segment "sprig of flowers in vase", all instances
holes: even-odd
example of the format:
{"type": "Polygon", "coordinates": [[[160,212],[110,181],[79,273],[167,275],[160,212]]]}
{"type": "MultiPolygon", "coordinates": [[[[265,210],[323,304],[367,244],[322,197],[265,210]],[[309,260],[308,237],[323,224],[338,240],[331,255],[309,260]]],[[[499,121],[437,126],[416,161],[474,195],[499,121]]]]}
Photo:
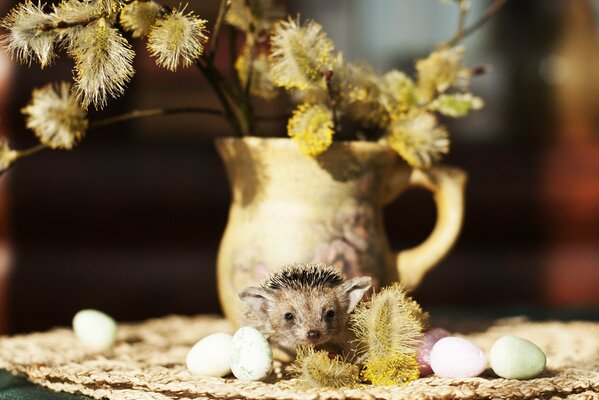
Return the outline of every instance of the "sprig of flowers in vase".
{"type": "Polygon", "coordinates": [[[334,140],[357,139],[384,142],[415,168],[428,168],[449,151],[450,140],[446,129],[438,122],[437,114],[459,118],[483,107],[483,100],[467,91],[470,79],[484,69],[466,67],[462,61],[464,49],[456,45],[462,39],[481,26],[502,7],[506,0],[494,0],[481,18],[466,28],[465,23],[469,8],[469,0],[451,0],[459,5],[458,30],[453,38],[416,63],[416,78],[395,69],[379,76],[369,65],[347,62],[317,22],[287,16],[275,0],[222,0],[212,28],[185,5],[174,8],[149,0],[63,0],[53,6],[26,0],[13,8],[0,24],[6,31],[1,40],[2,46],[23,64],[37,63],[42,69],[51,65],[57,56],[57,50],[63,50],[74,62],[73,83],[61,82],[34,89],[29,103],[22,109],[27,127],[32,130],[40,142],[37,146],[20,150],[12,149],[5,138],[0,139],[0,171],[5,171],[18,160],[48,148],[70,150],[84,138],[88,130],[127,120],[183,113],[201,113],[221,116],[228,121],[234,134],[241,136],[255,135],[263,118],[254,112],[253,102],[256,97],[272,100],[285,91],[297,105],[288,117],[287,133],[306,155],[314,157],[326,151],[334,140]],[[157,65],[172,71],[195,65],[208,82],[219,100],[220,109],[188,106],[166,109],[137,110],[119,116],[90,121],[87,111],[90,106],[100,111],[110,99],[120,97],[135,73],[133,66],[134,52],[130,39],[145,39],[147,48],[157,65]],[[236,73],[231,79],[215,65],[223,23],[232,26],[230,51],[236,73]]]}

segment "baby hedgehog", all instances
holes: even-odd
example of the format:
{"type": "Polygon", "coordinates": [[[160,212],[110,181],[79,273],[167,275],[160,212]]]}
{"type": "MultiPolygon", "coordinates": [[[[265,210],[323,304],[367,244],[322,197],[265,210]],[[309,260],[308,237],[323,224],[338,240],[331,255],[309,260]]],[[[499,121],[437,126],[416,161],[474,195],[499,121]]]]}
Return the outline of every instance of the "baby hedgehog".
{"type": "Polygon", "coordinates": [[[283,351],[288,357],[294,357],[297,345],[310,345],[336,352],[345,352],[352,337],[348,331],[348,323],[349,315],[371,286],[372,282],[371,277],[361,277],[345,280],[337,270],[323,265],[312,265],[297,264],[280,269],[258,287],[248,287],[240,292],[239,297],[248,307],[245,322],[254,327],[266,336],[273,347],[283,351]]]}

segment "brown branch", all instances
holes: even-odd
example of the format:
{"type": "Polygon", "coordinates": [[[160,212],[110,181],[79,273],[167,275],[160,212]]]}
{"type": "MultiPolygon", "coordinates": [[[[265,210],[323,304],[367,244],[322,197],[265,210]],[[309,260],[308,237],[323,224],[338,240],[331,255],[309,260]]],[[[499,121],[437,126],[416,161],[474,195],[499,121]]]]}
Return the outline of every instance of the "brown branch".
{"type": "Polygon", "coordinates": [[[464,30],[465,26],[465,24],[469,9],[469,5],[468,0],[460,0],[459,3],[459,8],[458,29],[456,35],[462,34],[464,30]]]}
{"type": "MultiPolygon", "coordinates": [[[[159,109],[137,110],[120,115],[99,120],[91,121],[89,129],[94,129],[122,122],[139,119],[179,114],[192,113],[199,113],[212,115],[222,117],[226,117],[223,111],[215,109],[198,107],[178,107],[180,108],[159,109]]],[[[17,159],[7,168],[0,171],[0,177],[6,172],[14,166],[19,159],[33,155],[41,151],[50,148],[44,144],[39,144],[29,148],[17,151],[17,159]]],[[[289,115],[268,115],[255,117],[258,121],[277,121],[289,118],[289,115]]]]}
{"type": "Polygon", "coordinates": [[[194,113],[200,113],[224,117],[224,113],[220,110],[208,108],[196,107],[178,107],[180,108],[159,109],[137,110],[120,115],[99,120],[91,121],[90,125],[90,129],[93,129],[121,122],[138,119],[162,116],[177,114],[194,113]]]}
{"type": "Polygon", "coordinates": [[[220,38],[220,33],[224,19],[227,13],[231,6],[232,0],[221,0],[218,14],[215,23],[213,31],[212,39],[210,45],[210,56],[213,60],[216,53],[217,46],[220,38]]]}
{"type": "MultiPolygon", "coordinates": [[[[200,113],[224,117],[224,113],[219,110],[209,108],[193,107],[179,107],[181,108],[159,109],[137,110],[120,115],[99,120],[91,121],[89,129],[93,129],[109,125],[126,121],[144,118],[163,116],[176,114],[191,113],[200,113]]],[[[0,171],[0,176],[1,176],[16,163],[19,159],[33,155],[49,147],[44,144],[38,144],[38,145],[25,149],[17,151],[17,160],[12,163],[10,167],[4,170],[0,171]]]]}
{"type": "Polygon", "coordinates": [[[507,3],[507,0],[494,0],[494,2],[487,8],[482,16],[475,22],[470,26],[458,32],[455,36],[445,43],[445,46],[451,47],[456,45],[462,40],[480,28],[490,20],[494,15],[498,13],[501,8],[507,3]]]}
{"type": "Polygon", "coordinates": [[[334,133],[339,133],[340,129],[339,118],[337,106],[337,103],[334,92],[332,82],[334,71],[330,70],[325,71],[324,77],[326,84],[330,107],[331,107],[333,119],[333,129],[334,133]]]}
{"type": "Polygon", "coordinates": [[[68,21],[58,21],[45,23],[38,26],[38,30],[44,32],[57,29],[63,29],[75,27],[80,26],[85,26],[102,18],[106,16],[106,13],[102,13],[89,16],[86,18],[79,20],[67,22],[68,21]]]}
{"type": "MultiPolygon", "coordinates": [[[[244,131],[241,126],[240,122],[237,115],[231,105],[229,98],[225,92],[224,86],[227,83],[217,69],[211,64],[211,60],[207,59],[206,60],[200,59],[196,64],[196,65],[202,73],[218,98],[224,111],[224,116],[230,124],[233,129],[238,136],[244,136],[244,131]]],[[[236,101],[234,97],[232,101],[236,101]]]]}
{"type": "Polygon", "coordinates": [[[47,148],[47,146],[43,144],[38,144],[38,145],[22,150],[17,151],[17,158],[26,157],[34,154],[38,152],[47,148]]]}
{"type": "Polygon", "coordinates": [[[17,150],[17,156],[16,158],[7,168],[0,170],[0,177],[1,177],[7,172],[14,167],[14,166],[19,159],[25,157],[35,154],[47,148],[48,147],[43,144],[38,144],[38,145],[22,150],[17,150]]]}

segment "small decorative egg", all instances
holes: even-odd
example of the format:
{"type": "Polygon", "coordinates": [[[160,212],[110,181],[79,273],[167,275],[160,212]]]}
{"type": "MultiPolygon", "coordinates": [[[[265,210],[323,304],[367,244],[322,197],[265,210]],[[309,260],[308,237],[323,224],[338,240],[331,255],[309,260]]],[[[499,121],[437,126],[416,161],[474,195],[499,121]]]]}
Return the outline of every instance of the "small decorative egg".
{"type": "Polygon", "coordinates": [[[525,339],[514,336],[503,336],[496,341],[491,348],[490,353],[490,363],[493,370],[500,377],[511,379],[530,379],[540,374],[544,369],[546,365],[546,357],[543,351],[535,344],[525,339]]]}
{"type": "Polygon", "coordinates": [[[272,350],[269,344],[263,335],[257,330],[251,327],[242,327],[234,335],[232,341],[233,354],[231,364],[231,369],[235,377],[241,380],[260,380],[268,376],[272,368],[272,350]]]}
{"type": "Polygon", "coordinates": [[[418,348],[417,360],[419,364],[420,368],[420,376],[423,377],[427,376],[433,373],[433,371],[430,365],[430,353],[435,343],[439,340],[445,337],[451,336],[450,332],[446,331],[445,329],[439,328],[432,328],[423,334],[421,343],[418,348]]]}
{"type": "Polygon", "coordinates": [[[116,339],[117,329],[117,324],[112,318],[103,312],[91,309],[86,309],[78,312],[74,317],[72,323],[73,329],[76,336],[80,341],[96,350],[105,350],[111,347],[114,343],[116,339]]]}
{"type": "Polygon", "coordinates": [[[430,356],[430,364],[432,369],[437,376],[448,378],[465,378],[478,376],[486,369],[487,363],[486,357],[483,351],[471,342],[465,339],[457,337],[445,337],[436,342],[431,351],[430,356]]]}
{"type": "Polygon", "coordinates": [[[189,351],[186,358],[186,366],[191,373],[198,375],[216,377],[223,377],[231,372],[232,346],[232,335],[224,333],[215,333],[205,337],[196,343],[189,351]]]}

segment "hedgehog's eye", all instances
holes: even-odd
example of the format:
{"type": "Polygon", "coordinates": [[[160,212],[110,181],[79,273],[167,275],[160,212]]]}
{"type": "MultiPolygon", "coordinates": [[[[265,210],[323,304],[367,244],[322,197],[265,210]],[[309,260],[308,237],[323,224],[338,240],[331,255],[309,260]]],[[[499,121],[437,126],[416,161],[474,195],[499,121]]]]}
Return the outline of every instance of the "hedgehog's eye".
{"type": "Polygon", "coordinates": [[[328,321],[330,321],[334,318],[335,314],[335,311],[331,309],[326,312],[325,317],[328,321]]]}
{"type": "Polygon", "coordinates": [[[294,315],[292,313],[288,312],[284,315],[285,320],[290,321],[292,321],[294,319],[294,315]]]}

